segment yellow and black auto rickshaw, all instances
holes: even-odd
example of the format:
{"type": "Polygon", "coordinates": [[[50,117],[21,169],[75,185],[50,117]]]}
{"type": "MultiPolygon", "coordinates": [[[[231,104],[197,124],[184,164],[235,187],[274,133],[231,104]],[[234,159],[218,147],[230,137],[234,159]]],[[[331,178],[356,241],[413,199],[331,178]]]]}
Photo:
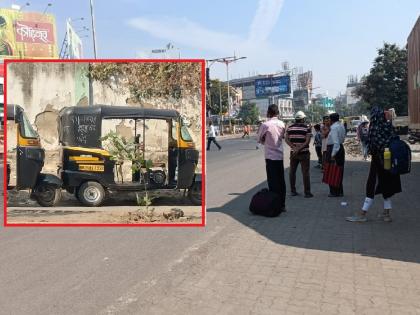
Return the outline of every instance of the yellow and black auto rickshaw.
{"type": "Polygon", "coordinates": [[[101,205],[110,192],[140,192],[145,190],[153,192],[159,191],[160,195],[188,194],[192,203],[197,205],[201,204],[201,174],[195,173],[199,157],[199,153],[184,121],[176,110],[150,109],[131,106],[120,106],[98,105],[85,107],[65,107],[59,113],[58,121],[59,139],[61,146],[61,164],[59,168],[59,174],[63,182],[63,188],[74,194],[81,203],[88,206],[97,206],[101,205]],[[102,130],[109,120],[129,122],[133,128],[131,135],[135,143],[144,150],[147,130],[149,129],[147,122],[158,119],[165,128],[153,131],[154,134],[167,133],[168,144],[163,149],[167,154],[167,163],[156,163],[153,168],[146,168],[143,172],[135,171],[130,174],[130,180],[123,182],[116,180],[117,168],[116,162],[104,147],[102,139],[104,135],[102,130]]]}
{"type": "Polygon", "coordinates": [[[39,135],[32,127],[21,106],[17,105],[7,105],[7,120],[16,123],[16,140],[12,139],[8,139],[10,143],[16,142],[16,166],[13,172],[16,172],[16,182],[14,186],[9,185],[12,171],[9,163],[7,163],[7,189],[23,190],[27,189],[31,189],[31,197],[35,199],[41,206],[54,206],[60,199],[62,182],[57,176],[50,174],[44,174],[40,172],[44,166],[45,152],[41,145],[39,135]]]}

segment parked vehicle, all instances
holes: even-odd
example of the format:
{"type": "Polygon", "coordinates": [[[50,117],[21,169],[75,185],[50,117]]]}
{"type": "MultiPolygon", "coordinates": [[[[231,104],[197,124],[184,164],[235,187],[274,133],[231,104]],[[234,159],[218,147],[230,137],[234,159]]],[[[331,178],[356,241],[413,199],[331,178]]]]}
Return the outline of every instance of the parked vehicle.
{"type": "Polygon", "coordinates": [[[351,132],[356,132],[359,125],[360,125],[361,121],[362,120],[356,119],[358,120],[352,120],[351,123],[350,128],[349,128],[351,132]]]}
{"type": "Polygon", "coordinates": [[[409,142],[414,143],[420,140],[420,53],[420,17],[419,17],[408,38],[407,48],[408,56],[408,101],[409,123],[409,142]]]}
{"type": "Polygon", "coordinates": [[[78,107],[65,107],[59,113],[58,123],[59,133],[59,141],[61,145],[61,163],[59,169],[59,174],[63,182],[63,188],[74,194],[81,203],[88,206],[98,206],[102,204],[109,192],[126,192],[157,191],[162,195],[182,195],[187,193],[192,203],[201,206],[201,174],[195,173],[199,157],[199,153],[182,118],[176,110],[151,109],[129,106],[102,106],[78,107]],[[144,144],[148,133],[145,120],[161,120],[166,121],[168,127],[166,132],[168,141],[168,163],[153,163],[152,168],[142,165],[142,170],[132,172],[131,182],[115,182],[116,162],[102,144],[102,122],[110,119],[126,119],[132,121],[134,125],[134,138],[139,150],[144,150],[144,144]]]}
{"type": "Polygon", "coordinates": [[[38,134],[32,127],[24,112],[23,108],[17,105],[7,105],[7,120],[16,122],[16,135],[17,139],[16,154],[16,170],[12,171],[16,172],[16,186],[9,186],[11,173],[12,172],[9,162],[7,165],[7,189],[23,190],[27,189],[31,189],[31,196],[42,206],[54,206],[60,199],[61,194],[60,190],[62,183],[60,179],[56,176],[51,174],[45,174],[41,173],[44,164],[45,156],[45,152],[41,145],[40,139],[38,134]]]}

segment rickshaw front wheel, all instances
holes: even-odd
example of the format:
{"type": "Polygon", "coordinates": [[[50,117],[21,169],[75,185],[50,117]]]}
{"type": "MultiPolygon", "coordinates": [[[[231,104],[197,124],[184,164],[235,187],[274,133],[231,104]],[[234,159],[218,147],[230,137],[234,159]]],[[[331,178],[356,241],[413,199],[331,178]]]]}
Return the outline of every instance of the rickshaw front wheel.
{"type": "Polygon", "coordinates": [[[192,204],[197,205],[201,205],[202,203],[202,197],[201,182],[194,182],[191,188],[188,189],[188,196],[192,204]]]}
{"type": "Polygon", "coordinates": [[[46,207],[50,207],[54,206],[58,203],[61,198],[61,189],[60,189],[53,185],[47,184],[40,184],[34,188],[34,192],[33,193],[34,197],[40,206],[46,207]]]}
{"type": "Polygon", "coordinates": [[[84,205],[94,207],[92,206],[97,206],[101,205],[105,197],[105,189],[100,183],[92,181],[89,181],[84,183],[77,189],[77,197],[80,202],[84,205]]]}

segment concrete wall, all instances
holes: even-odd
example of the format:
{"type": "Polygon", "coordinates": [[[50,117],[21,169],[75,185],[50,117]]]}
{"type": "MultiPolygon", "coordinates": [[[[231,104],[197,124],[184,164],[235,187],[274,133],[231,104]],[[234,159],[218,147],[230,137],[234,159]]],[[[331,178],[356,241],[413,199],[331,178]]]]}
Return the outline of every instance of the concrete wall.
{"type": "MultiPolygon", "coordinates": [[[[15,63],[8,66],[7,98],[8,104],[19,104],[24,108],[27,116],[40,135],[42,144],[47,151],[47,156],[52,152],[56,152],[59,148],[57,126],[57,114],[60,109],[66,106],[89,106],[89,84],[87,76],[88,63],[40,63],[15,63]]],[[[199,91],[194,95],[189,95],[181,99],[152,99],[139,103],[132,100],[128,91],[121,86],[109,86],[96,81],[92,85],[93,98],[91,101],[95,104],[140,106],[151,108],[173,109],[177,110],[191,122],[192,137],[201,151],[201,96],[199,91]]],[[[167,134],[161,132],[160,122],[154,122],[147,125],[146,150],[151,158],[159,160],[165,159],[167,152],[167,134]]],[[[102,131],[113,130],[129,135],[130,122],[118,120],[114,125],[105,124],[106,129],[102,131]]],[[[58,161],[46,161],[54,166],[45,166],[53,170],[58,161]]],[[[16,137],[16,132],[8,129],[8,137],[16,137]]],[[[12,147],[8,145],[8,150],[11,154],[12,147]]],[[[58,159],[58,155],[51,153],[58,159]]],[[[11,145],[14,141],[8,141],[11,145]]]]}

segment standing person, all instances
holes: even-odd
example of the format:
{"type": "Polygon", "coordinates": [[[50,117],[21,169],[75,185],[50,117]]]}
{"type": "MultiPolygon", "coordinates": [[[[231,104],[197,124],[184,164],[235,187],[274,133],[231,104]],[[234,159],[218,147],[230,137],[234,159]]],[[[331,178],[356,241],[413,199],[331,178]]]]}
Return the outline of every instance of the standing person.
{"type": "Polygon", "coordinates": [[[298,194],[296,190],[296,173],[298,165],[301,164],[301,168],[304,186],[304,194],[305,198],[309,198],[313,197],[310,186],[310,159],[309,144],[312,134],[311,129],[304,121],[306,116],[302,111],[298,111],[295,116],[295,122],[288,127],[286,133],[286,143],[291,147],[289,177],[292,196],[297,196],[298,194]]]}
{"type": "MultiPolygon", "coordinates": [[[[331,124],[330,131],[327,140],[327,151],[326,158],[328,163],[335,163],[344,169],[345,157],[345,153],[343,144],[345,139],[345,130],[343,126],[339,120],[339,114],[333,113],[329,116],[331,124]]],[[[343,197],[343,174],[341,177],[339,186],[337,187],[330,186],[330,193],[328,197],[343,197]]]]}
{"type": "Polygon", "coordinates": [[[367,213],[373,203],[375,194],[382,194],[384,201],[384,208],[382,217],[385,222],[392,222],[390,214],[392,207],[391,197],[395,194],[402,192],[400,174],[392,174],[389,170],[385,170],[383,162],[385,148],[389,147],[391,140],[394,135],[394,131],[389,117],[386,117],[384,110],[378,107],[374,107],[371,112],[371,116],[368,137],[368,146],[369,154],[372,156],[369,173],[366,185],[366,198],[360,211],[351,217],[347,217],[346,220],[352,222],[367,222],[367,213]]]}
{"type": "Polygon", "coordinates": [[[327,140],[330,129],[330,122],[329,117],[328,115],[323,117],[323,123],[321,127],[322,144],[321,148],[322,154],[322,169],[324,169],[324,166],[326,162],[327,146],[327,140]]]}
{"type": "Polygon", "coordinates": [[[283,149],[283,145],[282,141],[285,131],[285,126],[283,122],[278,119],[279,112],[278,105],[273,104],[268,107],[267,116],[268,120],[261,125],[258,131],[258,141],[264,145],[267,179],[269,190],[279,194],[282,202],[281,207],[284,212],[285,209],[285,204],[286,186],[284,178],[283,149]]]}
{"type": "Polygon", "coordinates": [[[348,126],[347,121],[344,121],[343,125],[345,130],[345,134],[347,135],[348,130],[348,126]]]}
{"type": "Polygon", "coordinates": [[[318,159],[318,165],[315,167],[322,168],[322,141],[321,128],[320,124],[315,124],[314,127],[315,132],[314,143],[315,148],[318,159]]]}
{"type": "Polygon", "coordinates": [[[213,143],[219,148],[217,149],[221,150],[221,147],[216,140],[216,135],[215,128],[211,120],[209,123],[208,139],[207,146],[207,151],[211,150],[210,149],[211,142],[215,142],[213,143]]]}
{"type": "Polygon", "coordinates": [[[362,154],[365,161],[367,160],[368,152],[368,141],[369,125],[369,121],[365,120],[363,120],[357,129],[357,137],[359,140],[360,141],[362,154]]]}

